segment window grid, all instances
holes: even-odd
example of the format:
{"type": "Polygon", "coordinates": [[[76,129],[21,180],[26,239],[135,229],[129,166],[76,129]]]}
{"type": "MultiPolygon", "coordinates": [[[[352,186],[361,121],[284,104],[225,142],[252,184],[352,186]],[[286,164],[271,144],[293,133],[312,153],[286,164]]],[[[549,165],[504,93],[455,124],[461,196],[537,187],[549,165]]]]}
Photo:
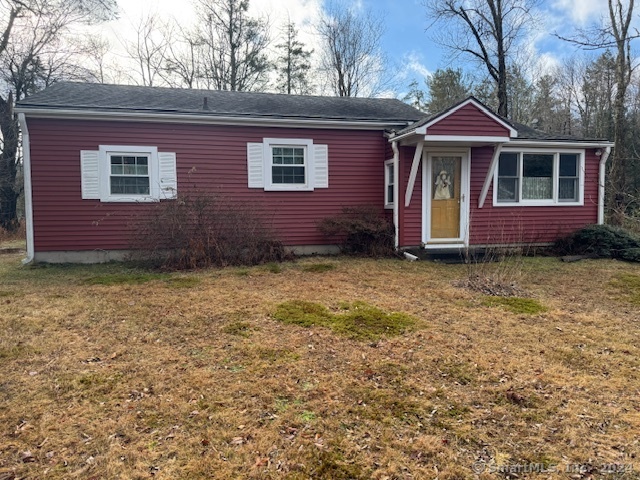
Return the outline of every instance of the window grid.
{"type": "Polygon", "coordinates": [[[110,195],[150,195],[149,167],[149,155],[125,154],[109,154],[110,164],[110,195]]]}
{"type": "Polygon", "coordinates": [[[272,184],[298,185],[302,185],[306,184],[306,176],[305,147],[273,146],[272,149],[272,184]]]}

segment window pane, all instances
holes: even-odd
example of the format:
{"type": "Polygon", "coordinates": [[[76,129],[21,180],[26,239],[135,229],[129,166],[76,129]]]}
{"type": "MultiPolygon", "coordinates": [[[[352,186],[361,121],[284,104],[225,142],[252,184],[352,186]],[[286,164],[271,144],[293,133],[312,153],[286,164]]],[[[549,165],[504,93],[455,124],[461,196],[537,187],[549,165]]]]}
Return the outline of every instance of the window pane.
{"type": "Polygon", "coordinates": [[[524,154],[523,160],[522,198],[529,200],[539,200],[552,199],[553,179],[553,155],[543,154],[524,154]]]}
{"type": "Polygon", "coordinates": [[[394,186],[392,185],[388,185],[387,188],[387,203],[391,204],[392,203],[394,202],[394,186]]]}
{"type": "Polygon", "coordinates": [[[305,184],[305,167],[293,166],[272,166],[272,184],[305,184]]]}
{"type": "Polygon", "coordinates": [[[388,165],[387,167],[388,183],[389,185],[393,185],[394,183],[394,166],[392,165],[388,165]]]}
{"type": "Polygon", "coordinates": [[[149,177],[111,177],[111,194],[121,194],[144,195],[150,195],[149,181],[149,177]]]}
{"type": "Polygon", "coordinates": [[[560,177],[577,177],[577,163],[578,155],[574,154],[560,154],[560,164],[559,173],[560,177]]]}
{"type": "Polygon", "coordinates": [[[559,201],[578,201],[578,190],[577,186],[578,178],[560,178],[559,181],[559,201]]]}
{"type": "Polygon", "coordinates": [[[304,156],[305,152],[305,148],[283,147],[272,147],[272,165],[304,165],[305,161],[305,157],[304,156]]]}
{"type": "Polygon", "coordinates": [[[518,201],[518,178],[499,178],[498,183],[497,200],[505,202],[506,201],[518,201]]]}
{"type": "Polygon", "coordinates": [[[523,157],[523,177],[553,177],[553,155],[541,154],[525,154],[523,157]]]}
{"type": "Polygon", "coordinates": [[[509,176],[514,177],[518,176],[518,172],[517,153],[502,153],[500,156],[499,161],[498,176],[509,176]]]}

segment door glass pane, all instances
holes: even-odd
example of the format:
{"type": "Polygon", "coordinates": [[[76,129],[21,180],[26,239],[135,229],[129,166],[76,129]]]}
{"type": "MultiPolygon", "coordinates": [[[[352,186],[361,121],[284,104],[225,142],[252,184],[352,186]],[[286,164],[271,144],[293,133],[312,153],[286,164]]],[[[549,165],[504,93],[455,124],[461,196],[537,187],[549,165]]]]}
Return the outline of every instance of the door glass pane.
{"type": "Polygon", "coordinates": [[[459,161],[459,157],[433,157],[433,167],[432,171],[433,175],[433,194],[432,198],[435,200],[446,200],[454,198],[456,193],[454,188],[455,182],[460,181],[457,178],[456,166],[459,161]]]}

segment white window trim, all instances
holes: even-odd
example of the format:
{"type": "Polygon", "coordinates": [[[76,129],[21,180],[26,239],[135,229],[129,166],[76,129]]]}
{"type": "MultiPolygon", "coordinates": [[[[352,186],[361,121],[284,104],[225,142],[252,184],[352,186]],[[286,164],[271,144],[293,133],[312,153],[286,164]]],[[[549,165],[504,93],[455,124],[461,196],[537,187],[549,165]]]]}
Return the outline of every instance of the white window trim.
{"type": "Polygon", "coordinates": [[[161,194],[159,174],[158,153],[157,147],[151,146],[132,146],[110,145],[99,145],[100,185],[100,200],[103,202],[155,202],[159,201],[161,194]],[[110,187],[111,170],[110,167],[110,155],[125,155],[127,154],[144,154],[149,156],[148,168],[150,191],[149,195],[111,194],[110,187]]]}
{"type": "Polygon", "coordinates": [[[384,209],[393,209],[395,202],[395,191],[397,190],[395,187],[397,182],[395,176],[394,159],[389,159],[384,162],[384,198],[385,202],[384,209]],[[388,196],[388,187],[390,186],[389,181],[389,171],[390,167],[394,172],[394,183],[392,184],[394,187],[394,201],[390,202],[388,196]]]}
{"type": "Polygon", "coordinates": [[[553,207],[558,206],[562,207],[571,206],[584,206],[584,200],[585,157],[585,150],[575,149],[555,149],[504,147],[500,153],[518,153],[518,201],[499,202],[497,197],[498,191],[498,183],[499,161],[496,166],[494,174],[493,185],[493,207],[511,207],[548,206],[553,207]],[[522,198],[523,158],[523,154],[550,154],[554,156],[553,165],[553,198],[549,200],[527,200],[522,198]],[[558,196],[559,170],[559,160],[560,154],[577,154],[579,159],[578,174],[578,201],[559,201],[558,196]]]}
{"type": "Polygon", "coordinates": [[[309,139],[263,138],[264,151],[263,155],[265,182],[264,191],[314,191],[314,186],[313,141],[309,139]],[[304,150],[305,184],[274,184],[272,174],[273,159],[272,150],[275,147],[289,147],[298,148],[302,146],[304,150]]]}

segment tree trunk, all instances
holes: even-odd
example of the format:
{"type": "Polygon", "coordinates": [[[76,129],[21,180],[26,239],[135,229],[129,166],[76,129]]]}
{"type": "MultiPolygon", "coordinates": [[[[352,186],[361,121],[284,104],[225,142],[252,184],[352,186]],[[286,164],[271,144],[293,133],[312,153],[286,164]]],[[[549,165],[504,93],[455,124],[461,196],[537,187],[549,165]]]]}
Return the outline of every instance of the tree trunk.
{"type": "Polygon", "coordinates": [[[0,156],[0,227],[9,231],[13,231],[18,228],[17,207],[17,202],[21,189],[17,188],[16,184],[18,143],[19,139],[17,122],[13,112],[13,95],[10,93],[7,99],[0,98],[0,131],[4,140],[2,153],[0,156]]]}

